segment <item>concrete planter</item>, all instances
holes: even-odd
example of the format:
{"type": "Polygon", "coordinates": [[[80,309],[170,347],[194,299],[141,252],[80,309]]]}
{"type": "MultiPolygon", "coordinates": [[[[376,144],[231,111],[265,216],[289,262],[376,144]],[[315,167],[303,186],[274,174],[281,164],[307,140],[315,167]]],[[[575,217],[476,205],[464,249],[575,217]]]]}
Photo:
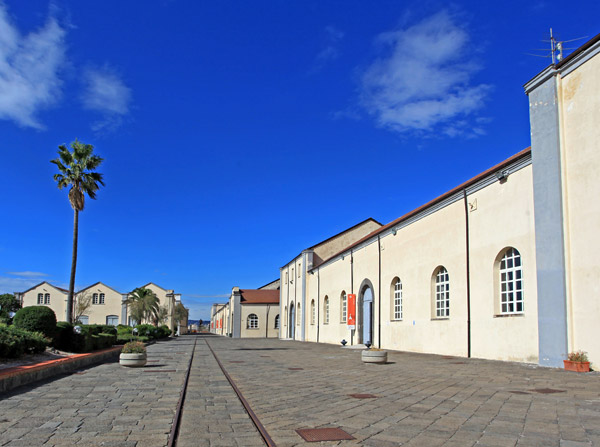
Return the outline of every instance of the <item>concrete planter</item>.
{"type": "Polygon", "coordinates": [[[144,366],[147,362],[147,355],[144,351],[144,353],[121,353],[119,358],[119,362],[122,366],[133,367],[140,367],[144,366]]]}
{"type": "Polygon", "coordinates": [[[383,363],[387,363],[387,351],[378,351],[367,349],[362,351],[361,358],[364,363],[377,363],[381,364],[383,363]]]}

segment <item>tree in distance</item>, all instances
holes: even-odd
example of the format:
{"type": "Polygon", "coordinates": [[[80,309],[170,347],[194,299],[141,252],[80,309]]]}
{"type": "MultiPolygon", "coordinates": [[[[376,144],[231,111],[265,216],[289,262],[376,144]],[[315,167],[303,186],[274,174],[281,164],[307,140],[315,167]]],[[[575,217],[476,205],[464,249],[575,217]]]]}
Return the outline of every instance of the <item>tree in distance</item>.
{"type": "Polygon", "coordinates": [[[152,290],[144,288],[135,288],[130,294],[126,302],[130,309],[129,311],[131,318],[139,324],[143,322],[144,320],[149,321],[153,320],[160,312],[160,300],[152,290]]]}
{"type": "Polygon", "coordinates": [[[64,145],[60,145],[58,152],[59,157],[50,161],[58,167],[59,173],[55,174],[54,178],[59,189],[71,186],[68,195],[69,201],[74,211],[73,244],[72,262],[68,296],[66,320],[73,324],[74,296],[75,279],[77,258],[78,226],[79,212],[84,210],[86,193],[92,199],[96,199],[96,192],[103,183],[103,175],[95,171],[102,162],[102,158],[94,154],[92,145],[81,143],[77,139],[70,144],[72,152],[64,145]]]}

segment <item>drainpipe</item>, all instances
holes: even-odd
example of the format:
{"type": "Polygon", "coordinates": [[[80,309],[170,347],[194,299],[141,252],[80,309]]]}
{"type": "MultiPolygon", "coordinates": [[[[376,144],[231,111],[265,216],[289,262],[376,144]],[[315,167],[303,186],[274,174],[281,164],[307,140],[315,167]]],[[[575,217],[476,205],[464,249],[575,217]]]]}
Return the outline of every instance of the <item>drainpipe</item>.
{"type": "Polygon", "coordinates": [[[467,197],[467,193],[466,189],[463,189],[463,194],[465,210],[465,219],[466,241],[466,287],[467,309],[467,357],[470,358],[471,356],[471,315],[470,292],[470,253],[469,230],[469,214],[467,197]]]}
{"type": "Polygon", "coordinates": [[[284,318],[287,323],[286,330],[287,331],[286,338],[288,338],[291,334],[290,324],[289,319],[290,312],[289,293],[289,266],[290,265],[286,266],[286,270],[287,280],[285,285],[287,290],[287,307],[286,314],[284,318]]]}
{"type": "MultiPolygon", "coordinates": [[[[351,289],[351,294],[354,294],[353,284],[353,251],[351,250],[350,256],[351,276],[351,286],[350,291],[351,289]]],[[[357,329],[353,329],[352,331],[351,329],[351,347],[353,344],[354,334],[356,330],[357,329]]],[[[355,298],[355,319],[357,314],[356,309],[357,303],[355,298]]],[[[356,320],[355,322],[355,328],[356,326],[356,320]]]]}
{"type": "Polygon", "coordinates": [[[381,250],[380,235],[378,235],[378,347],[381,348],[381,250]]]}
{"type": "Polygon", "coordinates": [[[268,305],[267,305],[266,322],[266,338],[268,338],[269,322],[269,318],[268,320],[270,308],[272,306],[268,305]]]}
{"type": "Polygon", "coordinates": [[[320,271],[318,268],[317,273],[318,288],[317,305],[317,338],[316,342],[318,343],[319,342],[320,328],[320,271]]]}

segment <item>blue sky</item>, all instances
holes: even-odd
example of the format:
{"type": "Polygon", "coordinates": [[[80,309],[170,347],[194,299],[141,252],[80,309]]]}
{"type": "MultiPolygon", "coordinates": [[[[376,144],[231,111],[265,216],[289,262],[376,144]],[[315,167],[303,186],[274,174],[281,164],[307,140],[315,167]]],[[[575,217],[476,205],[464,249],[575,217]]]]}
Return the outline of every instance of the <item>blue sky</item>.
{"type": "MultiPolygon", "coordinates": [[[[80,215],[78,289],[100,280],[123,293],[151,281],[180,293],[193,318],[208,318],[210,303],[221,301],[233,287],[256,288],[278,277],[280,266],[307,247],[371,216],[385,224],[530,145],[528,103],[521,86],[551,62],[528,54],[547,47],[550,26],[561,40],[599,34],[600,3],[582,0],[568,6],[559,1],[364,1],[290,0],[198,2],[171,0],[140,2],[20,1],[0,0],[0,108],[2,217],[0,227],[0,293],[21,291],[44,280],[66,287],[70,270],[73,214],[64,191],[58,190],[52,178],[57,146],[77,139],[92,144],[105,160],[99,171],[104,173],[106,185],[80,215]]],[[[565,46],[580,46],[587,38],[565,46]]]]}

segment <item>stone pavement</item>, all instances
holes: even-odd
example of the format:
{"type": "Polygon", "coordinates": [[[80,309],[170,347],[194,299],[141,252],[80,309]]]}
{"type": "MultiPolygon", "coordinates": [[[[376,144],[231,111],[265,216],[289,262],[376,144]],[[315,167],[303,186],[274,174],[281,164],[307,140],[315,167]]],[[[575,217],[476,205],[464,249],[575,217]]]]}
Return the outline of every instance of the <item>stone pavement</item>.
{"type": "MultiPolygon", "coordinates": [[[[265,444],[252,422],[234,391],[225,377],[204,341],[205,337],[199,337],[192,366],[178,438],[177,447],[232,446],[264,446],[265,444]]],[[[209,342],[217,338],[208,336],[209,342]]]]}
{"type": "Polygon", "coordinates": [[[553,446],[570,447],[600,445],[600,373],[580,374],[522,364],[431,355],[390,352],[387,365],[362,364],[359,351],[331,345],[273,340],[234,340],[220,337],[207,339],[265,427],[278,446],[308,445],[294,431],[299,428],[340,427],[355,437],[355,441],[322,442],[326,445],[407,446],[553,446]],[[347,396],[354,393],[373,394],[378,398],[358,399],[347,396]],[[559,391],[545,394],[547,390],[559,391]]]}
{"type": "MultiPolygon", "coordinates": [[[[264,444],[208,348],[208,342],[278,447],[308,444],[294,430],[301,428],[340,427],[357,439],[349,441],[322,442],[323,445],[408,446],[546,446],[569,447],[600,445],[600,373],[580,374],[522,364],[396,352],[389,352],[389,364],[369,365],[360,362],[360,351],[330,345],[273,340],[236,340],[213,336],[198,336],[197,343],[180,429],[178,446],[258,446],[264,444]],[[377,398],[359,399],[348,396],[353,393],[372,394],[377,398]]],[[[124,368],[116,363],[107,363],[70,375],[20,388],[0,396],[0,446],[163,446],[167,444],[195,337],[187,336],[149,346],[149,365],[141,369],[124,368]]]]}
{"type": "Polygon", "coordinates": [[[0,396],[0,446],[100,446],[140,446],[149,447],[166,445],[194,342],[191,336],[174,340],[158,342],[148,347],[148,363],[145,368],[125,368],[116,363],[107,363],[72,374],[22,387],[0,396]],[[172,372],[160,372],[166,370],[176,370],[172,372]]]}

